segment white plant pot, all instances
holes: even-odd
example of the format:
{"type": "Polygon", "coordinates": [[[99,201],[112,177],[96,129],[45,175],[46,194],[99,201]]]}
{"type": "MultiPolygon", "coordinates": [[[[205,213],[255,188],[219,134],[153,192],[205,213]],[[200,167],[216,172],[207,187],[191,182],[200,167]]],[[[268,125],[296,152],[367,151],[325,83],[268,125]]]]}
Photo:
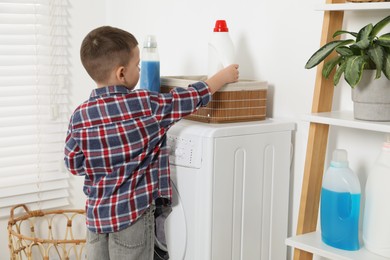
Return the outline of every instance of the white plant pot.
{"type": "Polygon", "coordinates": [[[383,74],[379,79],[375,79],[375,70],[367,70],[363,72],[361,82],[354,88],[352,88],[352,99],[354,103],[354,115],[355,119],[374,121],[390,121],[390,81],[383,74]]]}

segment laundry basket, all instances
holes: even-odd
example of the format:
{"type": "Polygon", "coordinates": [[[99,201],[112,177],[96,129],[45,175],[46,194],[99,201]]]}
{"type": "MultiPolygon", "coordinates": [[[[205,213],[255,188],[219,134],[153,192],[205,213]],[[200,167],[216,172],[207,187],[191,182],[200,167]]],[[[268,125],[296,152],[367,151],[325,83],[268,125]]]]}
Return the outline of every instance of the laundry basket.
{"type": "MultiPolygon", "coordinates": [[[[266,109],[268,84],[264,81],[246,80],[240,80],[237,82],[227,84],[216,92],[206,107],[202,107],[194,113],[185,117],[186,119],[209,123],[220,123],[239,122],[263,120],[266,118],[266,109]]],[[[185,88],[198,81],[204,81],[207,77],[203,75],[198,76],[167,76],[161,77],[161,92],[169,92],[172,88],[179,87],[185,88]]]]}
{"type": "Polygon", "coordinates": [[[8,228],[10,256],[10,260],[20,260],[24,259],[33,260],[39,259],[48,260],[79,260],[85,258],[85,252],[84,248],[86,243],[85,214],[85,210],[58,210],[44,211],[38,210],[32,211],[25,205],[17,205],[11,209],[8,224],[8,228]],[[15,211],[18,207],[22,213],[15,216],[15,211]]]}

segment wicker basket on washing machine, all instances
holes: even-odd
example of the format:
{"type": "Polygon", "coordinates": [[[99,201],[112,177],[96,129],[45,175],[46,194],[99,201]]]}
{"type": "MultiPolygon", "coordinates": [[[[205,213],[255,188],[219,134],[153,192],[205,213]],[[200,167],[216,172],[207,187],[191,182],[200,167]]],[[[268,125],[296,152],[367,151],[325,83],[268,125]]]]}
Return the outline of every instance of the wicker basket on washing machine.
{"type": "MultiPolygon", "coordinates": [[[[206,107],[202,107],[194,113],[184,118],[186,119],[209,123],[220,123],[239,122],[264,120],[266,117],[266,109],[268,84],[264,81],[246,80],[239,80],[238,82],[227,84],[215,93],[213,95],[212,99],[206,107]]],[[[208,78],[205,76],[167,76],[165,77],[161,77],[161,92],[169,92],[172,88],[179,87],[185,88],[190,84],[192,84],[198,81],[203,81],[208,78]]]]}
{"type": "Polygon", "coordinates": [[[85,226],[85,210],[59,210],[43,211],[39,210],[33,211],[29,210],[26,205],[17,205],[11,209],[8,224],[8,228],[10,256],[10,260],[25,260],[40,259],[47,260],[51,259],[72,260],[78,260],[86,258],[84,249],[86,241],[85,237],[86,233],[85,226]],[[22,210],[22,213],[17,216],[15,214],[15,209],[22,210]]]}

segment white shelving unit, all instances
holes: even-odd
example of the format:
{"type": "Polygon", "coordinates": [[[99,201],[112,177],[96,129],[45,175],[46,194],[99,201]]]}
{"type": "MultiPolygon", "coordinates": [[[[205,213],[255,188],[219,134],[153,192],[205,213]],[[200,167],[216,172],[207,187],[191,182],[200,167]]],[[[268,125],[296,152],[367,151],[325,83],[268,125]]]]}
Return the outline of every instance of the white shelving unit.
{"type": "Polygon", "coordinates": [[[329,246],[322,242],[320,232],[312,232],[301,235],[289,238],[286,240],[286,244],[295,248],[298,248],[311,253],[324,257],[331,259],[338,260],[389,260],[389,259],[372,253],[363,247],[356,251],[352,251],[342,250],[335,248],[329,246]]]}
{"type": "Polygon", "coordinates": [[[359,129],[371,131],[390,133],[390,122],[366,121],[354,119],[352,111],[330,111],[332,112],[314,113],[308,115],[304,115],[303,118],[306,121],[343,127],[359,129]]]}
{"type": "Polygon", "coordinates": [[[377,10],[383,10],[390,9],[390,2],[373,2],[369,3],[354,3],[334,4],[321,4],[316,6],[315,10],[322,11],[356,11],[377,10]]]}
{"type": "MultiPolygon", "coordinates": [[[[308,259],[309,255],[305,254],[305,252],[335,260],[390,260],[390,259],[372,253],[363,247],[359,250],[355,251],[349,251],[337,249],[329,246],[322,242],[321,238],[321,234],[318,230],[313,232],[307,231],[297,235],[286,239],[286,244],[296,249],[294,256],[299,259],[308,259]]],[[[323,138],[327,137],[328,126],[335,126],[373,131],[379,132],[390,133],[390,122],[379,122],[358,120],[354,119],[352,111],[329,111],[331,112],[313,113],[306,115],[302,118],[310,123],[314,123],[315,127],[310,129],[310,133],[313,133],[314,139],[309,140],[311,144],[323,138]]],[[[337,11],[354,11],[377,10],[390,10],[390,2],[352,3],[335,3],[339,1],[329,0],[333,3],[318,5],[315,10],[326,11],[330,11],[332,17],[323,24],[338,28],[329,21],[332,19],[340,21],[336,16],[337,11]]],[[[305,185],[305,195],[301,199],[301,206],[303,201],[306,207],[313,207],[314,204],[308,202],[319,190],[317,186],[308,193],[310,185],[305,185]]],[[[314,184],[313,179],[307,177],[307,173],[313,175],[311,171],[313,169],[317,170],[321,167],[313,168],[309,163],[309,170],[305,170],[305,178],[308,183],[314,184]]],[[[311,217],[307,218],[311,211],[304,210],[299,217],[303,219],[305,224],[306,218],[311,223],[315,223],[311,217]]],[[[310,155],[305,158],[311,163],[319,163],[318,155],[314,157],[310,155]]],[[[321,104],[317,103],[315,111],[320,107],[325,108],[329,98],[321,104]]],[[[313,101],[319,102],[324,95],[321,91],[320,98],[313,98],[313,101]]],[[[322,85],[316,83],[316,89],[321,89],[322,85]]],[[[327,33],[329,29],[326,25],[323,29],[327,33]]],[[[302,225],[304,230],[307,230],[307,226],[302,225]]],[[[319,177],[317,171],[314,179],[319,177]]],[[[323,38],[327,35],[323,32],[323,38]]],[[[330,110],[321,110],[325,112],[330,110]]],[[[322,153],[320,157],[325,156],[322,153]]],[[[320,142],[316,144],[324,144],[320,142]]]]}
{"type": "MultiPolygon", "coordinates": [[[[314,254],[320,256],[335,260],[388,260],[390,259],[372,253],[363,247],[359,250],[355,251],[347,251],[331,247],[322,242],[320,231],[313,232],[291,237],[286,239],[286,245],[306,251],[314,254]]],[[[354,119],[353,111],[332,111],[330,112],[314,113],[306,115],[303,115],[303,120],[316,123],[349,128],[388,133],[390,133],[390,122],[366,121],[354,119]]]]}

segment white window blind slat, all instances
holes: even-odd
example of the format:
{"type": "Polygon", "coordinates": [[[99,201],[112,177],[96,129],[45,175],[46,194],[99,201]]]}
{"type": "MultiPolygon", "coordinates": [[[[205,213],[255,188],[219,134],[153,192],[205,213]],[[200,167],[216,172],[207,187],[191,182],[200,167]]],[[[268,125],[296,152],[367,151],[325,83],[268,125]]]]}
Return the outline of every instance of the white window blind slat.
{"type": "Polygon", "coordinates": [[[17,165],[12,165],[9,167],[3,167],[3,169],[11,173],[9,177],[3,177],[5,181],[0,183],[0,187],[6,187],[10,185],[14,185],[14,183],[19,183],[23,184],[28,183],[33,183],[29,180],[33,179],[35,181],[38,177],[38,172],[40,175],[40,179],[43,180],[67,179],[69,176],[69,174],[65,172],[60,172],[58,175],[58,170],[64,167],[62,163],[59,165],[58,161],[51,162],[41,162],[38,169],[35,164],[17,165]],[[23,176],[23,178],[20,177],[23,176]]]}
{"type": "MultiPolygon", "coordinates": [[[[4,3],[4,4],[8,3],[21,4],[33,4],[31,3],[40,4],[44,4],[49,5],[52,0],[34,0],[36,1],[28,0],[0,0],[0,3],[4,3]]],[[[63,2],[56,2],[57,5],[59,5],[63,4],[63,2]]]]}
{"type": "Polygon", "coordinates": [[[32,180],[33,182],[29,184],[28,183],[23,185],[18,183],[15,185],[11,185],[2,189],[3,197],[0,201],[0,207],[5,206],[11,206],[14,204],[7,202],[7,197],[16,197],[27,194],[30,194],[42,192],[52,191],[60,189],[64,189],[68,188],[68,181],[65,179],[61,180],[49,181],[45,181],[40,185],[36,185],[36,183],[35,182],[40,181],[44,181],[41,179],[39,180],[32,180]]]}
{"type": "Polygon", "coordinates": [[[62,189],[60,189],[52,191],[33,191],[33,193],[29,194],[22,194],[14,196],[3,198],[0,199],[0,208],[4,207],[8,207],[19,204],[30,203],[40,201],[55,199],[61,198],[69,196],[68,192],[66,188],[62,189]]]}
{"type": "Polygon", "coordinates": [[[60,1],[62,2],[55,1],[57,2],[53,2],[53,0],[17,0],[0,0],[0,3],[7,4],[7,3],[20,4],[40,4],[44,5],[55,4],[59,6],[65,6],[66,4],[66,2],[60,1]]]}
{"type": "Polygon", "coordinates": [[[41,140],[37,140],[36,141],[41,143],[39,144],[29,144],[15,145],[2,148],[0,148],[0,157],[5,158],[17,158],[18,156],[31,155],[38,155],[44,153],[60,153],[64,150],[61,147],[62,142],[59,142],[59,140],[55,140],[58,142],[46,143],[39,141],[41,140]]]}
{"type": "Polygon", "coordinates": [[[0,126],[0,136],[3,138],[14,137],[18,137],[28,135],[46,135],[48,134],[64,132],[64,123],[62,124],[58,123],[60,124],[41,124],[37,127],[36,125],[26,125],[22,127],[16,126],[11,126],[3,125],[5,126],[0,126]]]}
{"type": "MultiPolygon", "coordinates": [[[[30,210],[34,210],[38,209],[43,210],[47,209],[64,207],[70,204],[67,198],[58,198],[60,199],[44,200],[43,200],[38,203],[25,203],[28,207],[30,210]]],[[[3,207],[5,208],[0,208],[0,217],[8,217],[11,209],[13,207],[3,207]]],[[[21,209],[20,208],[15,212],[15,214],[22,213],[26,213],[21,209]]]]}
{"type": "Polygon", "coordinates": [[[20,3],[27,4],[33,4],[31,3],[40,4],[49,4],[51,0],[34,0],[36,1],[28,0],[0,0],[0,3],[9,3],[22,4],[20,3]]]}
{"type": "Polygon", "coordinates": [[[67,62],[65,58],[66,57],[65,55],[61,56],[63,57],[62,60],[60,55],[58,59],[54,59],[51,57],[47,56],[23,55],[25,56],[17,55],[12,56],[10,55],[0,55],[0,66],[5,66],[26,65],[31,65],[35,64],[48,65],[54,66],[53,65],[59,66],[61,65],[63,66],[67,65],[67,62]]]}
{"type": "MultiPolygon", "coordinates": [[[[48,36],[52,34],[51,30],[51,26],[47,25],[24,24],[12,24],[12,26],[8,24],[0,24],[0,34],[9,36],[16,35],[35,35],[35,34],[48,36]]],[[[59,31],[64,31],[65,29],[64,27],[64,29],[59,31]]]]}
{"type": "MultiPolygon", "coordinates": [[[[8,65],[3,67],[0,67],[0,76],[3,77],[13,77],[23,75],[24,77],[29,76],[29,77],[34,76],[39,72],[40,75],[48,76],[51,75],[67,75],[68,73],[66,69],[64,69],[62,65],[42,65],[38,66],[34,65],[24,65],[12,66],[8,65]]],[[[43,87],[45,86],[41,86],[39,87],[43,87]]],[[[3,93],[4,89],[2,89],[3,93]]],[[[55,77],[54,80],[56,79],[55,77]]]]}
{"type": "Polygon", "coordinates": [[[67,54],[65,50],[59,49],[59,50],[55,48],[49,46],[45,46],[41,47],[38,49],[33,45],[21,45],[17,46],[5,45],[0,47],[0,54],[2,58],[4,58],[11,55],[13,56],[17,56],[28,57],[37,55],[48,56],[54,56],[61,57],[62,55],[65,59],[67,54]]]}
{"type": "Polygon", "coordinates": [[[17,204],[26,204],[34,209],[45,209],[68,205],[68,173],[64,171],[63,160],[63,148],[69,113],[66,85],[68,80],[68,26],[67,0],[0,0],[0,175],[0,216],[7,216],[11,207],[17,204]]]}
{"type": "Polygon", "coordinates": [[[12,43],[15,43],[21,45],[28,45],[32,43],[33,42],[40,45],[45,46],[51,45],[54,46],[63,46],[66,44],[60,40],[53,37],[51,37],[43,35],[31,35],[27,34],[23,35],[10,35],[4,34],[0,40],[0,46],[5,45],[12,45],[12,43]]]}
{"type": "MultiPolygon", "coordinates": [[[[58,84],[57,88],[60,88],[59,84],[60,86],[59,78],[54,78],[60,76],[58,75],[54,75],[51,77],[45,75],[42,75],[38,76],[22,76],[14,77],[2,76],[2,81],[0,82],[0,89],[2,88],[1,87],[18,86],[22,85],[27,86],[34,86],[38,87],[41,85],[53,85],[58,84]]],[[[58,69],[55,73],[63,73],[66,71],[63,69],[58,69]]],[[[36,73],[40,74],[40,71],[36,71],[36,73]]],[[[54,88],[56,88],[55,85],[54,88]]]]}
{"type": "MultiPolygon", "coordinates": [[[[0,160],[0,164],[5,168],[11,167],[15,165],[31,165],[32,170],[34,168],[40,169],[40,164],[42,163],[46,163],[50,162],[54,163],[58,163],[58,169],[61,170],[60,165],[60,158],[64,155],[60,152],[50,154],[41,152],[38,157],[36,154],[21,155],[10,157],[1,157],[0,160]]],[[[8,177],[10,173],[6,172],[8,173],[3,174],[4,177],[4,175],[8,177]]],[[[1,198],[1,193],[0,196],[1,198]]]]}
{"type": "MultiPolygon", "coordinates": [[[[2,94],[1,95],[2,97],[9,96],[17,96],[21,94],[19,93],[23,93],[25,95],[33,95],[37,93],[38,92],[42,95],[50,95],[52,92],[53,88],[57,88],[57,86],[51,85],[28,86],[24,85],[20,85],[16,86],[4,86],[0,89],[2,94]]],[[[61,88],[57,90],[58,95],[68,95],[68,90],[65,88],[61,88]]]]}
{"type": "MultiPolygon", "coordinates": [[[[5,127],[29,126],[34,125],[38,125],[38,126],[43,128],[45,124],[46,125],[50,125],[51,121],[53,120],[53,116],[52,116],[49,111],[47,114],[43,115],[35,116],[37,115],[18,117],[4,117],[0,123],[0,128],[5,127]]],[[[59,122],[64,124],[66,122],[64,119],[60,119],[64,121],[59,121],[59,122]]],[[[64,114],[63,116],[60,112],[59,117],[63,118],[64,114]]]]}
{"type": "MultiPolygon", "coordinates": [[[[4,138],[0,137],[0,149],[7,149],[10,147],[18,147],[17,144],[31,145],[36,143],[39,137],[39,135],[28,135],[24,136],[14,136],[6,138],[4,138]]],[[[45,136],[45,140],[41,141],[44,143],[50,144],[60,142],[58,141],[65,138],[65,137],[64,133],[60,132],[61,133],[46,134],[45,136]]]]}
{"type": "Polygon", "coordinates": [[[54,1],[48,0],[37,0],[33,2],[30,0],[23,1],[13,0],[0,0],[0,6],[3,10],[2,9],[2,13],[9,13],[13,14],[18,13],[43,13],[45,16],[54,18],[57,17],[59,13],[64,13],[65,9],[61,8],[54,10],[50,10],[50,12],[43,12],[47,9],[51,9],[54,7],[62,7],[67,6],[65,2],[54,1]]]}
{"type": "Polygon", "coordinates": [[[42,15],[26,14],[20,15],[22,14],[1,14],[0,17],[0,23],[5,24],[35,24],[33,23],[37,22],[40,24],[46,25],[50,25],[51,22],[49,17],[46,17],[42,15]]]}
{"type": "Polygon", "coordinates": [[[48,5],[43,5],[25,4],[5,3],[0,3],[0,9],[2,10],[2,14],[43,14],[45,18],[46,17],[50,17],[50,10],[48,5]]]}
{"type": "MultiPolygon", "coordinates": [[[[19,107],[19,109],[21,105],[26,106],[39,106],[46,106],[50,105],[54,102],[53,101],[50,95],[39,95],[39,97],[35,98],[34,96],[30,96],[12,97],[13,96],[7,97],[0,97],[0,110],[1,108],[2,107],[19,107]]],[[[56,103],[59,104],[67,104],[67,100],[65,96],[60,95],[56,97],[56,103]]],[[[42,110],[36,109],[40,112],[42,110]]]]}
{"type": "MultiPolygon", "coordinates": [[[[27,116],[31,116],[36,115],[37,120],[40,118],[38,114],[44,115],[47,114],[51,115],[52,109],[56,109],[59,114],[66,113],[66,100],[60,97],[57,101],[46,101],[34,106],[32,100],[26,97],[26,101],[27,101],[33,105],[22,107],[18,107],[15,103],[11,103],[8,107],[0,107],[0,117],[2,117],[4,121],[3,124],[5,126],[11,126],[5,121],[8,116],[11,121],[19,120],[18,118],[22,117],[23,118],[27,116]]],[[[6,98],[0,98],[0,102],[2,100],[6,100],[6,98]]],[[[13,100],[13,95],[9,99],[13,100]]],[[[9,104],[8,101],[3,104],[9,104]]]]}

